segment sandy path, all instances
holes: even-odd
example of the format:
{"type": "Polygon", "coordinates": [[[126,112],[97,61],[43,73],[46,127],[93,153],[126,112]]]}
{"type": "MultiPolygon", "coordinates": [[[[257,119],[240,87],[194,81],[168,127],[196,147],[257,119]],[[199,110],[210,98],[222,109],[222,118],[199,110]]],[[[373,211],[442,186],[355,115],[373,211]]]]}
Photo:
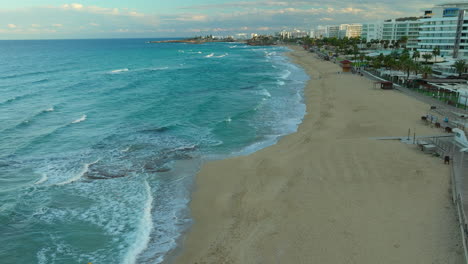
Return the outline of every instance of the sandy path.
{"type": "Polygon", "coordinates": [[[312,54],[297,49],[289,55],[295,62],[303,67],[312,78],[305,90],[308,113],[297,133],[282,138],[279,143],[248,156],[207,163],[197,177],[196,186],[191,206],[195,224],[185,240],[181,255],[176,258],[176,263],[184,264],[193,263],[240,263],[306,263],[329,264],[354,263],[359,264],[392,263],[463,263],[456,218],[449,194],[449,168],[440,160],[423,154],[414,147],[391,141],[376,141],[368,138],[384,136],[404,136],[409,128],[416,129],[417,135],[441,133],[420,123],[419,118],[429,106],[394,91],[373,90],[371,81],[355,75],[339,74],[337,65],[315,59],[312,54]]]}

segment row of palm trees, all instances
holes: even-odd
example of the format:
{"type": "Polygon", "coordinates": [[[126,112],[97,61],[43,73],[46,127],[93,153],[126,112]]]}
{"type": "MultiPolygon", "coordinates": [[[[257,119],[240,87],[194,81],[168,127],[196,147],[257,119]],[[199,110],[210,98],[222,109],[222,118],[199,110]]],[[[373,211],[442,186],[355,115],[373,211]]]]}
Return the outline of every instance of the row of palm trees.
{"type": "MultiPolygon", "coordinates": [[[[333,47],[335,54],[353,55],[356,62],[358,58],[362,62],[366,62],[371,66],[375,68],[384,67],[388,69],[401,70],[407,73],[407,79],[412,71],[416,74],[423,73],[426,77],[432,73],[432,69],[429,65],[429,63],[434,57],[434,62],[437,62],[437,58],[441,55],[440,47],[436,46],[431,52],[421,53],[418,51],[413,51],[410,56],[410,51],[406,47],[408,37],[404,36],[395,41],[381,40],[370,40],[368,43],[366,40],[359,37],[353,38],[328,38],[316,39],[307,37],[302,40],[303,44],[307,46],[316,46],[320,47],[325,46],[333,47]],[[394,49],[390,55],[385,56],[382,54],[376,57],[370,57],[361,52],[358,46],[360,44],[366,44],[368,49],[374,44],[379,44],[386,48],[388,47],[395,48],[404,47],[403,51],[400,53],[394,49]],[[421,57],[424,61],[424,63],[420,62],[421,57]]],[[[460,77],[465,71],[468,65],[464,60],[459,60],[452,66],[460,77]]]]}
{"type": "MultiPolygon", "coordinates": [[[[412,71],[416,75],[420,73],[424,75],[426,79],[432,72],[432,67],[427,64],[427,61],[432,58],[432,54],[423,54],[421,57],[425,59],[426,63],[424,64],[419,61],[420,55],[418,51],[413,52],[411,57],[409,51],[405,49],[401,54],[394,52],[390,54],[385,56],[381,54],[378,56],[372,58],[366,57],[370,66],[376,69],[384,67],[388,69],[394,70],[398,70],[402,71],[406,73],[406,77],[408,80],[412,71]]],[[[457,60],[452,67],[453,67],[458,74],[459,78],[463,74],[468,66],[465,60],[457,60]]],[[[440,51],[435,51],[436,55],[438,52],[440,55],[440,51]]]]}

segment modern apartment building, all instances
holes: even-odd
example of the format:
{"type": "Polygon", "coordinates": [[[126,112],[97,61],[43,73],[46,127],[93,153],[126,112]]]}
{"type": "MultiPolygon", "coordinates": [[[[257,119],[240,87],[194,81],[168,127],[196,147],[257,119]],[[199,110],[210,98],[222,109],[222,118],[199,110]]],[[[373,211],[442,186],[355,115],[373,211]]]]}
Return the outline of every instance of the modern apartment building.
{"type": "Polygon", "coordinates": [[[356,37],[360,37],[361,35],[362,28],[362,24],[343,24],[339,25],[329,25],[325,26],[324,34],[323,37],[336,38],[340,38],[349,37],[347,38],[356,37]]]}
{"type": "Polygon", "coordinates": [[[361,38],[365,39],[369,42],[371,40],[382,40],[383,26],[383,21],[378,22],[366,23],[362,25],[362,29],[361,38]]]}
{"type": "Polygon", "coordinates": [[[329,25],[327,26],[326,27],[326,37],[333,38],[339,38],[340,26],[338,25],[329,25]]]}
{"type": "Polygon", "coordinates": [[[362,24],[349,24],[345,25],[345,32],[344,36],[350,38],[361,37],[362,31],[362,24]]]}
{"type": "Polygon", "coordinates": [[[468,58],[468,2],[462,3],[452,3],[437,5],[431,9],[425,11],[424,19],[419,20],[422,22],[421,29],[419,36],[418,50],[422,52],[431,52],[435,47],[439,47],[441,52],[441,56],[457,58],[468,58]]]}
{"type": "Polygon", "coordinates": [[[381,40],[396,41],[400,40],[404,36],[408,37],[406,47],[410,49],[414,49],[418,48],[418,39],[420,28],[421,22],[415,17],[410,17],[408,18],[402,18],[392,19],[370,23],[364,24],[362,28],[362,38],[364,38],[368,41],[373,40],[381,40]]]}

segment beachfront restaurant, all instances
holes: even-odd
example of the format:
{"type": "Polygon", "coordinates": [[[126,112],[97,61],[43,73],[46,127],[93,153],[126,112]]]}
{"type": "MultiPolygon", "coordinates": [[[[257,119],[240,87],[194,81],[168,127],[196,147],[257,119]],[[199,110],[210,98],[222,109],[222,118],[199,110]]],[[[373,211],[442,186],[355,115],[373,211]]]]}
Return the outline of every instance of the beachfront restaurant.
{"type": "Polygon", "coordinates": [[[386,70],[380,69],[376,71],[378,72],[378,74],[385,79],[398,84],[402,85],[409,80],[413,80],[421,78],[421,75],[417,75],[411,74],[408,77],[407,73],[401,71],[393,70],[386,70]]]}
{"type": "Polygon", "coordinates": [[[420,79],[415,81],[415,86],[425,94],[451,105],[466,109],[468,105],[468,85],[466,80],[460,79],[420,79]]]}

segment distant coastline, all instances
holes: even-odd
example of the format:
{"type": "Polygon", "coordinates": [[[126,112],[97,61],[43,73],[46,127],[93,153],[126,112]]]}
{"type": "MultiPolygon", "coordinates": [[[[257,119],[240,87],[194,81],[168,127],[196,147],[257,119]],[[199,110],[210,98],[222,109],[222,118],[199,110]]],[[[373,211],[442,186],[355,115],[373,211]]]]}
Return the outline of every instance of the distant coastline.
{"type": "Polygon", "coordinates": [[[150,41],[149,43],[157,44],[158,43],[178,43],[199,44],[210,43],[233,42],[239,42],[244,43],[251,46],[268,46],[277,45],[277,41],[273,38],[269,36],[255,36],[250,39],[246,40],[237,40],[231,37],[223,38],[216,38],[210,35],[205,37],[197,37],[184,39],[170,40],[150,41]]]}
{"type": "Polygon", "coordinates": [[[216,42],[239,42],[234,39],[229,37],[220,39],[218,38],[213,38],[212,36],[209,36],[205,37],[198,37],[185,39],[173,40],[152,41],[148,42],[150,43],[183,43],[196,44],[200,44],[216,42]]]}

